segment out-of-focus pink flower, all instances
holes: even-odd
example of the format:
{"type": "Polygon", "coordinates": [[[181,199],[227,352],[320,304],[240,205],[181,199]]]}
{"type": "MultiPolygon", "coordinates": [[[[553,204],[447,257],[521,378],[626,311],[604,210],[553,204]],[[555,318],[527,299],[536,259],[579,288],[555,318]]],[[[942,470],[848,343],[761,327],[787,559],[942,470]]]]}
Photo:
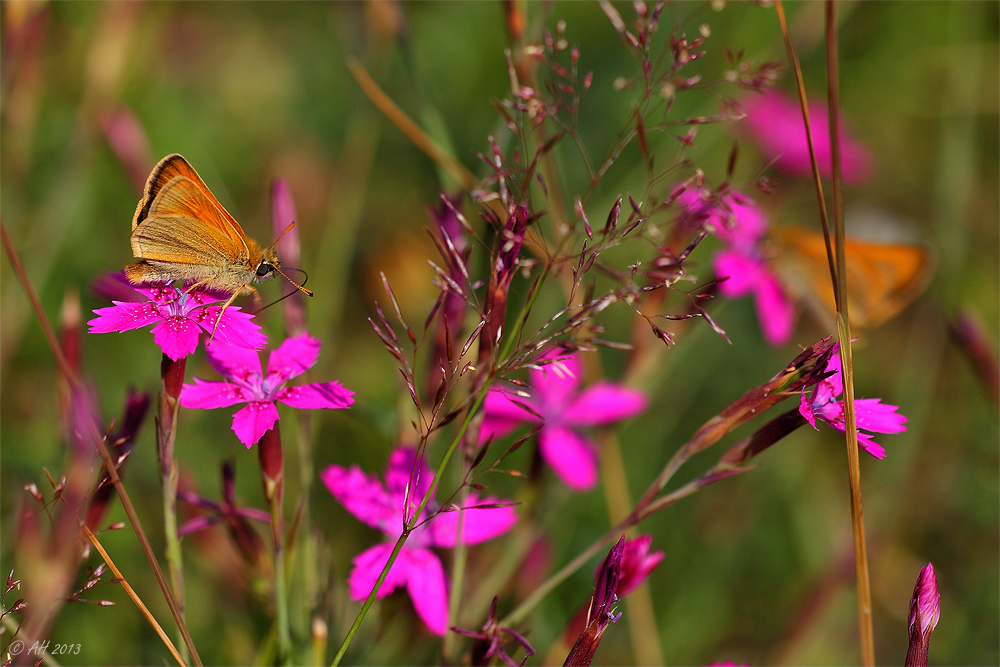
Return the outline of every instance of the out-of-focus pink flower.
{"type": "Polygon", "coordinates": [[[188,292],[171,285],[155,285],[137,286],[129,284],[123,274],[114,274],[116,279],[138,294],[141,299],[133,301],[113,301],[114,306],[93,310],[98,317],[89,321],[89,333],[121,332],[153,325],[154,341],[168,357],[176,361],[188,356],[196,350],[201,332],[211,335],[218,319],[214,338],[221,343],[243,348],[262,349],[268,340],[253,321],[253,317],[236,306],[229,306],[219,319],[220,306],[209,305],[226,299],[228,295],[198,289],[188,292]]]}
{"type": "Polygon", "coordinates": [[[664,557],[664,551],[650,552],[653,538],[649,534],[625,541],[623,554],[621,562],[621,578],[618,585],[617,593],[619,598],[623,598],[644,582],[652,571],[657,567],[664,557]]]}
{"type": "Polygon", "coordinates": [[[538,435],[540,456],[568,486],[575,490],[588,490],[597,483],[596,446],[580,432],[583,428],[617,422],[641,413],[647,405],[646,396],[640,391],[603,381],[579,391],[581,366],[578,355],[551,350],[541,360],[551,362],[529,372],[530,397],[521,397],[499,389],[491,390],[486,397],[480,441],[510,433],[523,423],[541,425],[538,435]]]}
{"type": "Polygon", "coordinates": [[[940,596],[933,565],[929,562],[920,572],[915,586],[909,609],[909,647],[905,663],[907,667],[927,666],[928,662],[929,639],[940,618],[940,596]]]}
{"type": "Polygon", "coordinates": [[[329,409],[347,408],[354,402],[353,393],[338,382],[316,383],[285,387],[287,381],[311,368],[318,359],[321,342],[305,334],[287,339],[270,355],[266,375],[263,371],[257,352],[223,344],[214,344],[206,348],[208,359],[217,372],[230,380],[225,382],[208,382],[195,378],[195,385],[184,385],[180,397],[181,406],[188,408],[218,408],[244,403],[249,403],[234,415],[232,427],[238,438],[248,448],[255,444],[280,419],[274,402],[279,401],[296,408],[329,409]]]}
{"type": "MultiPolygon", "coordinates": [[[[331,494],[355,517],[393,539],[398,537],[405,518],[411,516],[431,483],[434,474],[423,460],[414,466],[416,453],[413,448],[399,447],[390,454],[384,485],[374,476],[365,475],[356,464],[349,469],[333,465],[319,475],[331,494]]],[[[413,530],[402,548],[377,594],[378,599],[385,597],[397,587],[405,585],[419,616],[434,634],[444,635],[448,627],[447,588],[442,563],[431,547],[451,548],[457,544],[458,511],[439,513],[413,530]]],[[[516,523],[517,518],[512,506],[496,506],[501,503],[491,497],[480,500],[470,493],[462,510],[466,512],[461,535],[462,544],[471,545],[489,540],[507,531],[516,523]]],[[[395,545],[387,541],[363,551],[353,559],[354,566],[348,581],[352,598],[360,601],[369,596],[395,545]]],[[[425,510],[431,516],[438,508],[430,502],[425,510]]]]}
{"type": "MultiPolygon", "coordinates": [[[[778,90],[770,89],[764,95],[750,97],[744,104],[747,115],[743,121],[749,133],[769,159],[773,159],[775,166],[795,176],[811,176],[811,166],[804,122],[799,104],[778,90]]],[[[872,171],[870,154],[862,144],[849,137],[842,122],[841,127],[841,153],[842,171],[845,182],[856,183],[864,181],[872,171]]],[[[810,121],[817,161],[821,174],[828,177],[832,174],[832,159],[828,128],[828,112],[823,104],[809,103],[810,121]]]]}
{"type": "Polygon", "coordinates": [[[677,198],[677,202],[684,207],[687,220],[698,222],[700,226],[718,236],[726,245],[713,257],[713,266],[717,277],[727,279],[718,283],[719,291],[724,297],[734,299],[752,294],[762,334],[768,343],[775,346],[785,345],[791,336],[795,317],[795,306],[766,260],[762,244],[768,222],[764,213],[749,197],[733,189],[721,195],[714,195],[707,190],[688,188],[677,198]]]}
{"type": "MultiPolygon", "coordinates": [[[[804,390],[801,395],[799,412],[815,429],[817,418],[842,432],[846,432],[843,401],[835,400],[843,391],[843,383],[838,345],[835,345],[833,354],[826,367],[825,371],[834,371],[834,374],[822,381],[811,390],[804,390]]],[[[898,406],[881,403],[881,399],[855,399],[855,414],[858,431],[858,443],[860,447],[873,456],[880,459],[886,456],[885,450],[873,440],[872,434],[863,431],[879,433],[899,433],[905,431],[907,418],[897,412],[898,406]]]]}

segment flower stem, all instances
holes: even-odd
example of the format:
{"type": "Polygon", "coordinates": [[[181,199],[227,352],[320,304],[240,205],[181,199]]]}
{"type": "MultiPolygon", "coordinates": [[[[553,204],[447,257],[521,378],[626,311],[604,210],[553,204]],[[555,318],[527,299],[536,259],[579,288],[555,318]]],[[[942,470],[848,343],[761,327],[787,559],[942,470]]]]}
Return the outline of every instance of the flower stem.
{"type": "Polygon", "coordinates": [[[284,524],[283,517],[283,454],[279,423],[277,423],[263,435],[257,446],[265,497],[270,509],[271,523],[275,602],[279,661],[283,664],[291,664],[291,646],[288,609],[288,599],[285,576],[284,524]]]}
{"type": "MultiPolygon", "coordinates": [[[[186,367],[186,357],[175,361],[164,353],[161,360],[161,389],[157,429],[158,451],[161,475],[166,557],[168,566],[170,584],[180,616],[184,618],[184,584],[182,551],[177,529],[176,505],[178,480],[178,466],[174,455],[180,394],[186,367]]],[[[189,658],[187,647],[179,630],[179,651],[186,662],[189,658]]]]}

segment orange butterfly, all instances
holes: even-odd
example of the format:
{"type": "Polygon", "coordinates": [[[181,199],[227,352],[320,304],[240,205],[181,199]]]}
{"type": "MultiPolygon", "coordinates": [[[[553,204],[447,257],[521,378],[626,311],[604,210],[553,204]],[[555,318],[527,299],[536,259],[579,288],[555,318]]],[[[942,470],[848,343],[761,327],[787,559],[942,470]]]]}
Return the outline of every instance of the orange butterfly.
{"type": "MultiPolygon", "coordinates": [[[[930,281],[934,266],[933,256],[929,249],[917,245],[880,243],[847,237],[845,241],[848,311],[852,326],[861,329],[874,328],[894,317],[920,295],[930,281]]],[[[772,227],[772,267],[792,296],[818,306],[828,313],[836,312],[824,238],[821,233],[809,231],[800,227],[772,227]]]]}
{"type": "Polygon", "coordinates": [[[132,222],[131,244],[134,256],[140,260],[126,267],[125,274],[132,283],[168,283],[176,281],[194,281],[187,291],[197,288],[222,290],[231,294],[217,318],[213,334],[224,312],[239,294],[253,294],[259,298],[252,283],[272,279],[276,271],[296,288],[309,296],[313,293],[290,279],[283,273],[273,245],[265,249],[245,234],[239,224],[216,199],[191,165],[181,155],[173,154],[162,159],[151,172],[132,222]]]}

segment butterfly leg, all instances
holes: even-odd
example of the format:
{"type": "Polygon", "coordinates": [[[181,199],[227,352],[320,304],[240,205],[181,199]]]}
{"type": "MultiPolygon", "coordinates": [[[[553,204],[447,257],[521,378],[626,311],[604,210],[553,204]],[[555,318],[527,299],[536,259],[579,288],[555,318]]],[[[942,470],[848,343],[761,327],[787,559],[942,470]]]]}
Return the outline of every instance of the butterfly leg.
{"type": "MultiPolygon", "coordinates": [[[[209,343],[213,340],[225,310],[233,303],[236,297],[242,293],[242,290],[236,290],[223,305],[213,327],[212,333],[210,338],[209,343]]],[[[250,285],[240,283],[241,287],[249,290],[254,293],[255,300],[259,300],[260,298],[258,290],[250,285]]]]}

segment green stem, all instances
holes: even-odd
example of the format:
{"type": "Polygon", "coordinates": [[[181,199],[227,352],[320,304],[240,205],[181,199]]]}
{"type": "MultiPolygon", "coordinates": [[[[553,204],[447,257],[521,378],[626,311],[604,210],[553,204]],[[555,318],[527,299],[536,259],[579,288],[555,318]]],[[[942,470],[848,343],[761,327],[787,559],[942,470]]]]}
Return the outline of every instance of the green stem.
{"type": "MultiPolygon", "coordinates": [[[[180,617],[184,618],[185,607],[184,592],[183,557],[177,526],[176,502],[179,473],[174,453],[179,409],[179,398],[185,372],[186,358],[175,360],[164,354],[161,360],[161,388],[157,432],[159,461],[161,474],[165,545],[170,585],[180,617]]],[[[190,658],[182,631],[178,627],[178,645],[182,657],[186,662],[190,658]]]]}

